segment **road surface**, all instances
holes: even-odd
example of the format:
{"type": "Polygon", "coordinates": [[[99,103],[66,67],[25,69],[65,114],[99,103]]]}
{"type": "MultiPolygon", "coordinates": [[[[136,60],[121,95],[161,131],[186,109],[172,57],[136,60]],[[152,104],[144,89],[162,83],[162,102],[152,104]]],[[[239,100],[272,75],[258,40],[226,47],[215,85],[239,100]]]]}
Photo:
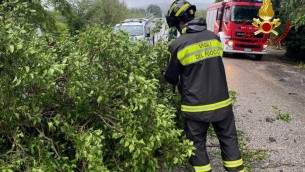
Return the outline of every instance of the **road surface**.
{"type": "Polygon", "coordinates": [[[248,139],[246,142],[249,149],[257,152],[264,150],[268,151],[268,157],[261,161],[252,163],[253,167],[252,171],[267,172],[305,172],[305,69],[299,69],[292,65],[276,60],[278,52],[272,50],[270,55],[264,57],[262,61],[255,61],[248,58],[236,57],[223,58],[225,65],[229,89],[234,90],[238,93],[237,98],[237,102],[235,106],[235,112],[237,129],[243,131],[248,139]],[[290,123],[282,120],[276,120],[277,114],[288,114],[291,119],[290,123]]]}

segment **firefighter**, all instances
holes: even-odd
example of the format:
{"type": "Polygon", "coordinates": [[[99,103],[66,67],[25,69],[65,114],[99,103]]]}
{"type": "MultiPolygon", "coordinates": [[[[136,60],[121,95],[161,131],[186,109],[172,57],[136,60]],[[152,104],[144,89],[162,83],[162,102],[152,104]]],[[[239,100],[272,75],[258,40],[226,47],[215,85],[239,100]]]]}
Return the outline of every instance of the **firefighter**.
{"type": "Polygon", "coordinates": [[[243,163],[238,145],[237,135],[231,101],[229,97],[225,71],[222,59],[223,47],[218,37],[213,33],[207,30],[205,19],[194,19],[196,10],[195,6],[184,0],[176,0],[171,6],[166,16],[167,23],[170,28],[174,27],[178,29],[181,34],[169,47],[170,56],[168,66],[164,75],[167,82],[177,87],[181,95],[181,109],[182,115],[186,120],[186,132],[187,136],[193,143],[196,148],[194,155],[190,157],[190,163],[194,168],[196,172],[207,172],[212,170],[206,148],[207,131],[210,124],[211,123],[220,142],[221,154],[225,170],[231,172],[244,172],[243,163]]]}

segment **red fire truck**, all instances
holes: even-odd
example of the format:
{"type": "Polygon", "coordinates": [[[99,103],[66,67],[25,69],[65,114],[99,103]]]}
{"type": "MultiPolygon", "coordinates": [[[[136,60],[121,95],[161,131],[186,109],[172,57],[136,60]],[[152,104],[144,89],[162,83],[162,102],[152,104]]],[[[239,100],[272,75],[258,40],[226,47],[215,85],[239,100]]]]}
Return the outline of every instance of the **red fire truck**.
{"type": "Polygon", "coordinates": [[[261,59],[263,55],[268,53],[268,48],[270,35],[261,33],[256,35],[253,33],[259,29],[252,25],[253,18],[259,18],[259,10],[262,5],[262,0],[224,0],[226,1],[213,4],[208,7],[207,18],[206,17],[208,29],[218,35],[224,47],[224,53],[236,53],[253,54],[257,60],[261,59]]]}

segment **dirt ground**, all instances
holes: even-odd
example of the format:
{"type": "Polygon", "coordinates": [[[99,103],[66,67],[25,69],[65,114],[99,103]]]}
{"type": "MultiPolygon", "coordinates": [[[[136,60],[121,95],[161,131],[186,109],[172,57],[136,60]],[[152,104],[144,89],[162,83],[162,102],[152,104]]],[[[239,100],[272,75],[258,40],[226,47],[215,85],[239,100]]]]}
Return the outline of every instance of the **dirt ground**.
{"type": "MultiPolygon", "coordinates": [[[[237,102],[235,106],[235,111],[236,123],[238,130],[243,131],[245,139],[244,142],[249,150],[255,153],[264,152],[267,154],[261,159],[254,159],[249,163],[253,168],[249,171],[268,172],[300,172],[305,171],[305,146],[304,142],[305,138],[305,130],[304,126],[305,118],[305,69],[297,68],[296,63],[285,59],[283,55],[286,50],[278,50],[272,47],[269,54],[264,56],[262,61],[255,61],[245,57],[237,57],[224,58],[229,88],[237,92],[237,102]]],[[[216,171],[223,171],[221,168],[213,170],[216,171]]]]}

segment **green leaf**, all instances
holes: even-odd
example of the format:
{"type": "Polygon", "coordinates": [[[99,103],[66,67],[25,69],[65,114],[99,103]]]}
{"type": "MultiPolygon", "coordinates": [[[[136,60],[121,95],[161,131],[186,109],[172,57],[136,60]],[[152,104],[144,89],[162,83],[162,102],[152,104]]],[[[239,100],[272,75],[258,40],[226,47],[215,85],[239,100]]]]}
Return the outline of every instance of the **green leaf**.
{"type": "Polygon", "coordinates": [[[129,151],[130,153],[133,152],[134,149],[134,145],[132,143],[129,147],[129,151]]]}
{"type": "Polygon", "coordinates": [[[17,44],[17,50],[18,50],[22,49],[23,45],[21,44],[17,44]]]}
{"type": "Polygon", "coordinates": [[[53,123],[52,122],[48,122],[49,131],[50,130],[53,128],[53,123]]]}
{"type": "Polygon", "coordinates": [[[138,142],[140,143],[144,145],[145,145],[145,143],[143,139],[142,139],[138,142]]]}
{"type": "Polygon", "coordinates": [[[124,146],[127,147],[129,145],[129,141],[128,140],[126,141],[124,146]]]}
{"type": "Polygon", "coordinates": [[[14,51],[14,45],[9,45],[9,49],[12,54],[14,51]]]}
{"type": "Polygon", "coordinates": [[[54,69],[52,68],[49,69],[49,74],[52,75],[54,74],[54,69]]]}
{"type": "Polygon", "coordinates": [[[39,136],[41,138],[45,137],[45,135],[42,131],[41,133],[40,131],[39,136]]]}
{"type": "Polygon", "coordinates": [[[192,150],[190,148],[188,151],[188,154],[186,155],[191,156],[192,154],[192,150]]]}
{"type": "Polygon", "coordinates": [[[15,116],[18,120],[19,118],[20,117],[18,113],[14,113],[15,116]]]}
{"type": "Polygon", "coordinates": [[[17,86],[21,83],[21,79],[17,79],[16,82],[17,83],[13,86],[17,86]]]}
{"type": "Polygon", "coordinates": [[[173,164],[177,164],[178,163],[178,159],[179,158],[175,157],[173,162],[175,163],[173,164]]]}
{"type": "Polygon", "coordinates": [[[97,100],[98,104],[99,103],[103,100],[102,96],[99,96],[97,100]]]}
{"type": "Polygon", "coordinates": [[[120,137],[118,133],[113,133],[112,137],[115,139],[119,138],[120,137]]]}
{"type": "Polygon", "coordinates": [[[26,66],[25,69],[27,73],[30,71],[30,70],[29,66],[26,66]]]}

